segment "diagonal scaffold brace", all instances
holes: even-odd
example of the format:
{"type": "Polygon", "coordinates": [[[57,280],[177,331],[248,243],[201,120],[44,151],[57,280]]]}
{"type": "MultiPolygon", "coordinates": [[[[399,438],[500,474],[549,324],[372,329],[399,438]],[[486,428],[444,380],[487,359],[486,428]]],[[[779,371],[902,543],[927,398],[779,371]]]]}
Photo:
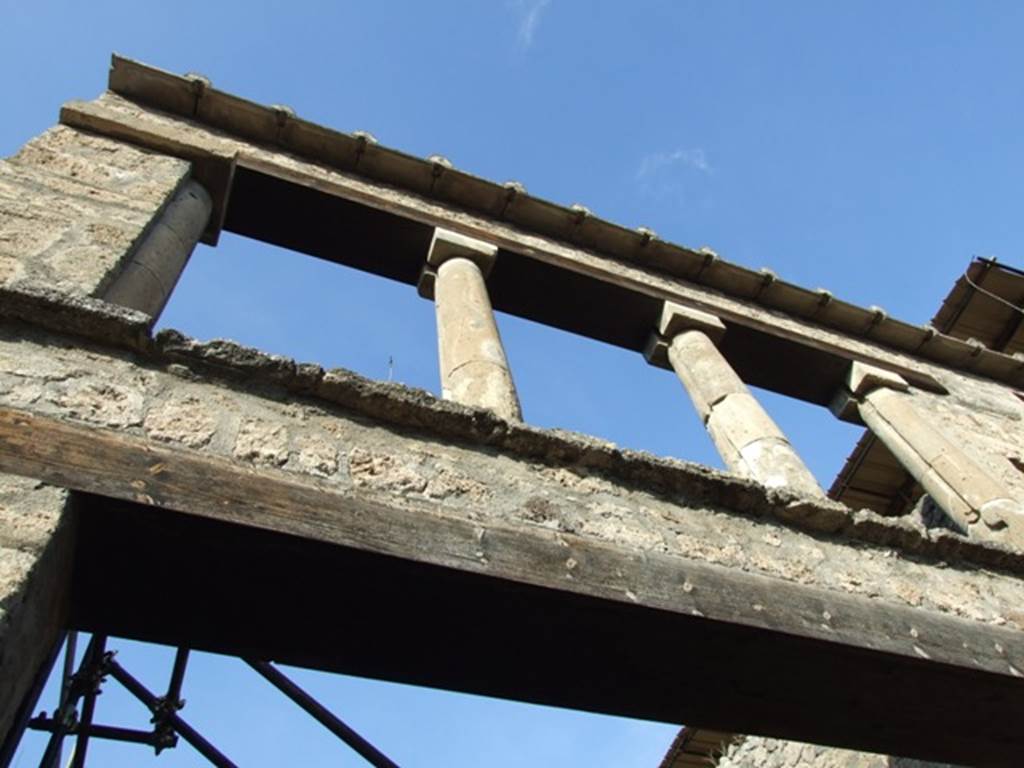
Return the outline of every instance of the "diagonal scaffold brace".
{"type": "Polygon", "coordinates": [[[28,721],[28,728],[51,733],[39,768],[59,768],[64,738],[74,735],[76,739],[69,768],[84,768],[90,738],[99,738],[148,745],[158,754],[164,749],[176,747],[179,735],[218,768],[238,768],[235,764],[215,747],[177,713],[185,705],[180,696],[190,650],[183,647],[177,649],[167,692],[162,696],[156,696],[114,659],[116,653],[106,650],[106,636],[93,635],[77,671],[72,672],[75,652],[76,634],[70,633],[66,643],[64,668],[59,705],[51,718],[44,712],[28,721]],[[96,698],[109,675],[151,711],[153,728],[149,731],[94,724],[96,698]],[[80,699],[83,704],[80,717],[77,709],[80,699]]]}
{"type": "Polygon", "coordinates": [[[375,768],[400,768],[392,761],[353,729],[337,717],[269,662],[246,658],[245,662],[357,753],[375,768]]]}

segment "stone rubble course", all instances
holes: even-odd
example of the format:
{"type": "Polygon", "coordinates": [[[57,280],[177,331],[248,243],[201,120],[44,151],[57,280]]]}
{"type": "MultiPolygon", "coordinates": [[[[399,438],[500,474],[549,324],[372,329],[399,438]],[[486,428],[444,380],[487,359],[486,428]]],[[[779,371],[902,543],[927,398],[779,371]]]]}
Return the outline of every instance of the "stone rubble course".
{"type": "Polygon", "coordinates": [[[892,757],[759,737],[748,737],[729,746],[724,754],[715,764],[720,768],[957,768],[956,766],[916,760],[910,758],[892,757]]]}
{"type": "Polygon", "coordinates": [[[5,326],[0,334],[0,405],[143,436],[263,468],[320,477],[338,487],[371,491],[399,506],[426,500],[439,502],[447,514],[537,526],[658,552],[982,622],[1024,629],[1024,613],[1009,607],[1024,604],[1024,584],[998,571],[954,562],[936,564],[918,560],[936,541],[961,538],[945,532],[936,535],[905,523],[844,511],[841,506],[768,492],[757,485],[693,465],[627,452],[594,440],[506,423],[484,411],[468,409],[398,385],[377,384],[345,371],[324,372],[220,341],[202,345],[170,332],[157,338],[158,350],[147,357],[72,346],[34,331],[5,326]],[[888,530],[891,540],[884,546],[849,539],[860,528],[888,530]],[[815,515],[832,516],[831,532],[806,523],[815,515]],[[781,513],[789,504],[806,513],[794,524],[781,513]],[[388,412],[390,424],[365,422],[363,416],[388,412]],[[897,546],[917,533],[918,552],[897,546]],[[288,385],[309,391],[306,397],[288,393],[288,385]]]}

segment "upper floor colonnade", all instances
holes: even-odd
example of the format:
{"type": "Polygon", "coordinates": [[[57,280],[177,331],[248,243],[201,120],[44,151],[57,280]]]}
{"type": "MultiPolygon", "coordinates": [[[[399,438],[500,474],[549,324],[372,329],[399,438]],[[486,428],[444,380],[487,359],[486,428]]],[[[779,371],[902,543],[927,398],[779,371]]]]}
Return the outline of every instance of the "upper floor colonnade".
{"type": "MultiPolygon", "coordinates": [[[[908,323],[726,260],[600,220],[582,206],[561,207],[460,171],[439,157],[414,158],[378,145],[369,134],[343,134],[216,90],[205,78],[177,76],[115,57],[107,94],[63,106],[60,123],[0,164],[0,473],[0,596],[7,611],[0,637],[0,735],[15,732],[62,631],[86,629],[455,690],[913,757],[998,766],[1019,758],[1024,699],[1024,549],[1020,507],[1024,494],[1024,362],[1000,346],[908,323]],[[435,303],[441,397],[220,342],[203,343],[152,328],[198,241],[214,245],[223,230],[258,239],[405,283],[435,303]],[[505,312],[624,348],[677,375],[729,471],[723,473],[528,424],[494,314],[505,312]],[[852,473],[890,473],[877,504],[858,509],[827,498],[792,444],[753,394],[758,386],[821,406],[821,415],[863,424],[890,464],[852,473]],[[944,509],[949,528],[929,528],[907,513],[924,494],[944,509]],[[298,599],[329,580],[334,604],[298,599]]],[[[1016,327],[991,329],[993,338],[1016,338],[1016,327]]]]}

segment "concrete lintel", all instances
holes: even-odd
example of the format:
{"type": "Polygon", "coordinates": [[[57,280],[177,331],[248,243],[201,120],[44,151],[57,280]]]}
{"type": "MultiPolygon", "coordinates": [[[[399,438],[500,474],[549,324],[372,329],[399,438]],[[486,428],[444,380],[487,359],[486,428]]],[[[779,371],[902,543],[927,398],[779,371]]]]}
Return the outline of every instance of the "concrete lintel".
{"type": "MultiPolygon", "coordinates": [[[[517,231],[507,228],[500,244],[511,251],[529,253],[541,260],[560,260],[564,243],[556,243],[578,217],[578,212],[453,169],[445,169],[442,184],[436,183],[436,163],[431,158],[419,159],[378,144],[366,151],[360,137],[335,131],[292,116],[282,126],[279,108],[254,103],[209,86],[197,93],[193,80],[117,56],[113,58],[106,105],[119,105],[107,112],[128,123],[147,124],[155,144],[178,126],[188,125],[188,138],[197,143],[244,145],[243,159],[280,153],[286,160],[271,162],[277,174],[298,172],[299,165],[315,163],[319,171],[350,171],[383,184],[382,194],[373,196],[382,207],[392,211],[407,205],[414,195],[425,195],[452,208],[462,225],[470,229],[473,215],[498,216],[517,231]],[[142,103],[137,113],[120,108],[126,98],[134,111],[142,103]],[[373,164],[367,163],[366,153],[372,153],[373,164]],[[517,202],[509,207],[510,194],[517,202]]],[[[695,296],[696,287],[685,285],[699,270],[718,295],[710,299],[733,326],[761,326],[757,305],[788,315],[798,323],[784,332],[806,344],[848,350],[846,343],[824,328],[859,338],[866,324],[875,323],[870,344],[882,359],[892,360],[891,349],[966,371],[982,362],[987,376],[1021,387],[1024,373],[1009,355],[986,349],[973,359],[968,343],[923,327],[915,327],[833,298],[820,308],[821,294],[719,259],[706,269],[707,253],[651,238],[649,233],[628,230],[595,217],[588,217],[585,248],[614,264],[614,271],[650,280],[652,269],[662,274],[661,288],[695,296]],[[638,249],[646,254],[639,263],[634,259],[638,249]]]]}
{"type": "Polygon", "coordinates": [[[658,332],[665,340],[669,341],[678,334],[689,330],[698,330],[704,333],[716,344],[720,342],[726,331],[726,327],[718,317],[710,313],[672,302],[666,301],[663,305],[658,327],[658,332]]]}
{"type": "MultiPolygon", "coordinates": [[[[137,145],[184,157],[189,153],[238,157],[237,175],[244,181],[260,180],[259,192],[265,191],[264,181],[282,193],[281,206],[293,204],[292,195],[315,194],[320,201],[343,200],[400,217],[412,227],[458,227],[460,232],[494,243],[517,264],[536,263],[538,270],[558,269],[573,277],[569,291],[589,292],[599,281],[614,285],[635,297],[645,296],[658,304],[666,298],[711,311],[729,325],[730,357],[737,369],[750,348],[763,350],[767,342],[781,355],[801,347],[828,365],[855,355],[901,373],[916,387],[941,392],[942,388],[923,367],[910,367],[892,350],[904,347],[875,333],[873,340],[843,337],[834,308],[843,305],[843,313],[857,309],[834,301],[826,325],[810,322],[803,311],[807,299],[800,299],[785,324],[751,303],[720,295],[721,284],[709,284],[713,292],[674,277],[669,265],[676,257],[661,253],[666,244],[656,240],[643,250],[644,259],[658,257],[655,263],[607,259],[605,249],[590,250],[533,230],[518,217],[502,218],[509,192],[500,186],[500,200],[483,210],[479,179],[464,178],[459,194],[473,194],[477,205],[465,198],[424,199],[434,180],[427,163],[424,188],[418,193],[394,176],[382,177],[364,160],[352,175],[356,143],[344,134],[330,134],[350,148],[324,154],[325,129],[318,129],[287,151],[272,140],[255,143],[241,135],[214,131],[189,119],[151,110],[110,93],[94,103],[68,105],[83,113],[92,113],[110,123],[111,130],[97,132],[117,138],[124,133],[137,145]]],[[[658,310],[625,306],[616,324],[605,323],[603,310],[589,308],[583,313],[549,306],[541,318],[534,307],[532,270],[524,285],[504,283],[495,308],[637,351],[658,310]]],[[[816,379],[761,366],[744,371],[744,378],[753,384],[824,406],[842,382],[838,365],[833,376],[816,379]]],[[[232,205],[232,231],[288,247],[306,233],[304,225],[285,217],[268,221],[248,198],[232,205]]],[[[380,273],[415,285],[430,234],[410,252],[395,251],[387,260],[373,260],[380,273]]],[[[942,337],[923,347],[917,337],[911,348],[956,368],[958,340],[942,337]]],[[[1011,357],[987,350],[981,354],[991,361],[1003,358],[1004,372],[986,367],[986,376],[1020,385],[1024,374],[1011,357]]],[[[338,252],[335,238],[318,236],[309,253],[348,264],[353,252],[338,252]]],[[[762,295],[772,298],[772,310],[787,312],[776,299],[784,295],[798,296],[802,290],[778,280],[762,295]]],[[[747,298],[764,283],[759,274],[756,285],[736,289],[747,298]]],[[[450,183],[459,173],[451,169],[442,177],[450,183]]],[[[519,196],[513,208],[520,213],[520,200],[533,199],[519,196]]],[[[236,182],[231,198],[243,194],[236,182]]],[[[604,307],[597,295],[591,307],[604,307]]],[[[895,328],[895,320],[879,327],[895,328]]]]}

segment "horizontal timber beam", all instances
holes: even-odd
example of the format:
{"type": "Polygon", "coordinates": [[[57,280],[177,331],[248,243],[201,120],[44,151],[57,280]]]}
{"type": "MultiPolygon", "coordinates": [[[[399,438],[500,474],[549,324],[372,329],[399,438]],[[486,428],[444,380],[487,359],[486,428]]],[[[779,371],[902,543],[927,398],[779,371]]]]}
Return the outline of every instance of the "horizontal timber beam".
{"type": "MultiPolygon", "coordinates": [[[[277,167],[302,168],[306,176],[311,165],[352,173],[381,183],[390,191],[404,190],[438,202],[449,209],[452,221],[467,221],[476,213],[509,224],[525,236],[527,252],[548,250],[552,242],[571,243],[600,259],[613,270],[639,268],[682,280],[678,284],[715,290],[712,300],[740,299],[740,305],[756,304],[799,321],[808,320],[855,338],[866,339],[941,364],[949,364],[1006,381],[1020,381],[1024,371],[1012,357],[989,350],[979,352],[964,340],[948,337],[928,327],[913,326],[894,319],[876,307],[862,308],[834,298],[828,291],[806,289],[781,279],[768,270],[755,271],[727,261],[704,249],[696,250],[664,241],[645,227],[630,229],[601,219],[580,205],[562,206],[528,194],[523,186],[514,182],[497,184],[457,168],[442,157],[418,158],[380,144],[368,133],[346,134],[311,122],[278,105],[262,105],[215,88],[209,80],[193,75],[179,76],[114,54],[108,86],[113,93],[100,99],[129,106],[121,112],[134,112],[145,122],[147,107],[162,114],[157,122],[186,124],[196,132],[211,133],[247,157],[272,157],[277,167]]],[[[86,125],[95,118],[76,114],[76,103],[61,120],[82,119],[86,125]]],[[[139,134],[138,125],[128,126],[123,121],[113,129],[139,134]]],[[[728,320],[730,313],[704,307],[728,320]]],[[[696,299],[709,295],[698,289],[696,299]]]]}
{"type": "Polygon", "coordinates": [[[177,640],[189,611],[202,616],[205,648],[249,653],[328,669],[597,711],[934,759],[995,766],[1019,753],[1019,722],[1024,713],[1024,633],[545,528],[448,516],[440,503],[399,503],[278,470],[257,470],[219,457],[109,430],[6,408],[0,409],[0,468],[124,503],[95,499],[85,519],[81,582],[103,598],[80,603],[78,622],[165,642],[177,640]]]}
{"type": "MultiPolygon", "coordinates": [[[[226,230],[415,285],[434,227],[442,227],[498,245],[501,257],[489,283],[494,309],[640,352],[665,300],[680,303],[715,314],[731,329],[721,350],[745,382],[825,406],[840,386],[851,359],[896,371],[916,386],[933,391],[945,391],[928,367],[889,347],[904,345],[915,354],[927,352],[940,364],[978,363],[963,350],[961,341],[934,334],[922,341],[921,330],[890,321],[887,327],[900,328],[899,343],[876,335],[829,330],[828,313],[847,311],[859,319],[865,310],[789,285],[802,299],[792,302],[799,312],[745,300],[670,273],[670,259],[653,258],[642,248],[630,259],[614,259],[565,237],[537,235],[503,219],[469,212],[463,207],[355,174],[340,171],[256,144],[210,131],[203,125],[146,110],[113,94],[94,102],[72,102],[63,107],[60,120],[68,125],[216,167],[227,156],[235,162],[223,225],[226,230]],[[338,241],[337,231],[346,231],[344,242],[338,241]],[[791,362],[786,366],[775,365],[780,358],[791,362]]],[[[993,352],[993,375],[1010,383],[1024,384],[1018,364],[993,352]]],[[[776,279],[764,293],[754,290],[760,301],[782,287],[776,279]]],[[[870,314],[856,327],[875,328],[870,314]]]]}

